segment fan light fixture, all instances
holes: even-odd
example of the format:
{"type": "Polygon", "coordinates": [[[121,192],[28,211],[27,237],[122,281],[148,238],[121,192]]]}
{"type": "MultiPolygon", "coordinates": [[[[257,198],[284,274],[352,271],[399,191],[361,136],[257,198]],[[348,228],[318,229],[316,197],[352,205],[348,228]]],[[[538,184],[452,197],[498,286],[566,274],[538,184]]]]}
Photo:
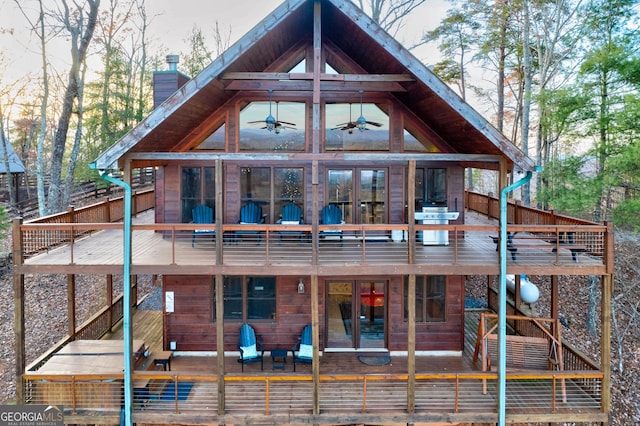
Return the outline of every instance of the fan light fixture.
{"type": "Polygon", "coordinates": [[[346,131],[350,134],[352,134],[354,129],[358,129],[362,132],[368,130],[367,125],[378,127],[382,127],[382,124],[377,122],[369,121],[363,116],[363,90],[359,90],[360,96],[360,115],[355,121],[351,121],[351,109],[352,103],[349,104],[349,122],[340,124],[330,130],[341,130],[346,131]]]}
{"type": "Polygon", "coordinates": [[[284,128],[295,129],[296,124],[278,120],[278,103],[276,100],[276,114],[275,118],[272,114],[272,105],[273,101],[272,99],[273,89],[268,89],[269,97],[269,113],[267,117],[263,120],[255,121],[249,121],[248,124],[257,124],[259,123],[265,125],[261,129],[266,129],[270,132],[274,132],[278,135],[284,128]]]}
{"type": "Polygon", "coordinates": [[[276,120],[273,116],[271,112],[272,104],[272,92],[274,92],[270,89],[268,90],[269,96],[269,115],[266,117],[265,122],[266,127],[269,132],[273,131],[276,127],[276,120]]]}
{"type": "Polygon", "coordinates": [[[362,131],[366,130],[366,126],[367,122],[363,115],[363,90],[360,90],[360,102],[361,100],[360,109],[360,115],[357,120],[356,122],[356,126],[362,133],[362,131]]]}

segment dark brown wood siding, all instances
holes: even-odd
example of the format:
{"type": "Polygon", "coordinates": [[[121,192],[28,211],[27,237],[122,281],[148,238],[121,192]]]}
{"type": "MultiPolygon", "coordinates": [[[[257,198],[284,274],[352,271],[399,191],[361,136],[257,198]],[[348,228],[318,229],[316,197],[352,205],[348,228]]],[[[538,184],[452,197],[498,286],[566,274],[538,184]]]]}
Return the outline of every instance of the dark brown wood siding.
{"type": "MultiPolygon", "coordinates": [[[[165,276],[164,281],[164,291],[172,291],[174,295],[174,313],[165,314],[166,347],[172,341],[176,342],[177,351],[216,351],[216,326],[213,320],[213,276],[165,276]]],[[[305,284],[305,293],[297,293],[298,277],[278,277],[277,282],[277,315],[274,320],[250,322],[267,350],[274,348],[292,348],[305,325],[311,322],[310,285],[310,277],[302,277],[305,284]]],[[[442,323],[418,324],[416,328],[416,349],[423,351],[461,351],[463,342],[464,305],[464,277],[450,276],[447,282],[447,302],[446,321],[442,323]]],[[[407,349],[407,324],[404,320],[403,277],[380,277],[389,280],[388,299],[388,349],[402,351],[407,349]]],[[[224,326],[225,351],[233,351],[237,350],[240,321],[228,322],[224,326]]],[[[319,287],[319,315],[321,351],[324,345],[325,285],[321,279],[319,287]]]]}
{"type": "Polygon", "coordinates": [[[154,211],[156,223],[165,223],[164,213],[165,215],[165,183],[164,168],[160,167],[155,173],[155,207],[154,211]]]}
{"type": "Polygon", "coordinates": [[[180,167],[175,163],[165,167],[165,213],[164,218],[167,223],[181,223],[180,200],[180,167]]]}
{"type": "MultiPolygon", "coordinates": [[[[216,326],[213,313],[214,300],[213,296],[214,280],[213,276],[164,276],[164,292],[174,292],[174,312],[165,314],[165,333],[166,337],[165,348],[172,341],[176,342],[176,349],[182,351],[216,351],[216,326]]],[[[277,281],[277,315],[274,321],[255,321],[251,323],[266,349],[279,348],[291,349],[296,342],[306,324],[311,323],[310,284],[310,277],[303,277],[307,291],[303,293],[297,293],[298,277],[280,277],[277,281]]],[[[225,351],[236,351],[241,321],[225,321],[224,330],[225,351]]],[[[324,297],[320,299],[321,318],[324,311],[324,297]]],[[[320,288],[320,294],[324,294],[324,290],[320,288]]],[[[323,338],[321,330],[321,343],[323,338]]]]}
{"type": "MultiPolygon", "coordinates": [[[[446,321],[442,323],[416,324],[416,351],[461,351],[463,347],[464,301],[464,276],[447,276],[446,321]]],[[[390,280],[389,291],[389,308],[388,315],[389,349],[403,351],[407,349],[407,333],[408,324],[404,321],[403,277],[395,277],[390,280]]]]}

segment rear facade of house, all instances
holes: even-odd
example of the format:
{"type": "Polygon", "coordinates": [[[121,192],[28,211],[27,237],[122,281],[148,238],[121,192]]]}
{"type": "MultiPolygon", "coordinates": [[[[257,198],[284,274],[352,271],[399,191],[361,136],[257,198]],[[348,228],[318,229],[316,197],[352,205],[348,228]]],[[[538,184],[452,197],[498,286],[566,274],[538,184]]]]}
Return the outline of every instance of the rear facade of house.
{"type": "MultiPolygon", "coordinates": [[[[469,315],[465,308],[465,285],[468,276],[483,276],[496,283],[504,260],[509,274],[547,276],[552,293],[551,320],[558,320],[557,289],[561,275],[601,275],[604,298],[611,279],[610,236],[607,226],[580,231],[580,223],[551,217],[548,222],[530,222],[533,213],[517,206],[501,211],[495,198],[465,192],[465,180],[469,170],[489,172],[497,179],[496,194],[506,187],[510,173],[516,181],[534,171],[534,163],[410,54],[350,2],[293,0],[284,3],[197,76],[187,77],[175,69],[176,57],[168,57],[169,70],[154,73],[154,112],[96,160],[95,167],[103,171],[122,170],[127,182],[137,168],[155,168],[152,235],[167,245],[168,261],[147,258],[132,249],[132,273],[162,275],[162,349],[177,355],[213,355],[217,359],[217,392],[209,395],[216,412],[204,415],[185,407],[165,417],[166,423],[344,423],[494,423],[498,421],[498,393],[482,390],[481,383],[496,383],[496,370],[483,372],[479,361],[471,371],[489,376],[463,377],[465,372],[419,371],[416,357],[463,358],[469,315]],[[264,372],[257,363],[246,364],[238,377],[266,374],[269,350],[294,348],[306,324],[312,324],[313,342],[307,390],[302,392],[311,401],[308,409],[276,411],[269,398],[259,414],[233,411],[226,393],[234,387],[220,354],[237,355],[240,326],[248,322],[266,348],[264,372]],[[396,377],[372,376],[364,381],[400,384],[388,393],[401,392],[404,405],[377,410],[366,399],[367,390],[352,371],[364,403],[356,412],[337,414],[322,399],[330,393],[323,383],[322,359],[334,354],[403,359],[408,369],[396,377]],[[504,252],[500,251],[498,216],[506,218],[515,237],[504,252]],[[466,388],[472,400],[493,394],[489,410],[462,407],[466,388]],[[428,390],[440,387],[454,407],[430,406],[428,390]],[[571,245],[560,247],[559,235],[571,237],[571,245]]],[[[608,359],[565,377],[568,354],[561,368],[556,364],[539,374],[542,383],[549,384],[548,404],[523,408],[507,405],[507,421],[608,422],[608,359]],[[590,400],[592,405],[580,406],[578,396],[590,400]]],[[[164,423],[157,418],[133,409],[138,423],[164,423]]],[[[531,373],[511,378],[526,394],[531,373]]],[[[518,289],[508,314],[517,314],[521,300],[518,289]]],[[[603,319],[603,352],[608,351],[607,326],[603,319]]],[[[327,387],[352,386],[327,379],[327,387]]],[[[489,307],[499,307],[490,290],[489,307]]],[[[28,260],[19,272],[29,272],[28,260]]]]}

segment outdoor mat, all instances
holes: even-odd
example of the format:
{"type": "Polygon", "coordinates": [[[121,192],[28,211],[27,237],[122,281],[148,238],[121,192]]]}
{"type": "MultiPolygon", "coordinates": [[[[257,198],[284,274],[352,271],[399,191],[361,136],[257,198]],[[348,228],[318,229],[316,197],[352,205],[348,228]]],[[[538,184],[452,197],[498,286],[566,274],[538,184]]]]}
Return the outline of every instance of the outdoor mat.
{"type": "MultiPolygon", "coordinates": [[[[192,388],[194,384],[193,382],[178,382],[178,400],[183,401],[187,399],[192,388]]],[[[175,387],[175,382],[171,381],[166,387],[160,399],[166,401],[175,401],[176,394],[175,387]]]]}
{"type": "Polygon", "coordinates": [[[366,365],[375,366],[380,366],[389,364],[391,361],[391,357],[388,355],[377,355],[373,356],[369,355],[360,355],[358,357],[359,361],[366,365]]]}

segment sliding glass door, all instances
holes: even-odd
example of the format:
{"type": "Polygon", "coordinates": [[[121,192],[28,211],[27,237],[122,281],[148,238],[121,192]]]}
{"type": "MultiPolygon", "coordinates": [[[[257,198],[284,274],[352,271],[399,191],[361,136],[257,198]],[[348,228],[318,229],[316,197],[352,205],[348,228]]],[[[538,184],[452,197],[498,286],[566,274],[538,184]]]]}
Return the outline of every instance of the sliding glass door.
{"type": "Polygon", "coordinates": [[[386,282],[365,280],[359,281],[343,280],[336,280],[327,282],[327,348],[339,349],[380,348],[386,348],[386,301],[385,294],[386,282]]]}

